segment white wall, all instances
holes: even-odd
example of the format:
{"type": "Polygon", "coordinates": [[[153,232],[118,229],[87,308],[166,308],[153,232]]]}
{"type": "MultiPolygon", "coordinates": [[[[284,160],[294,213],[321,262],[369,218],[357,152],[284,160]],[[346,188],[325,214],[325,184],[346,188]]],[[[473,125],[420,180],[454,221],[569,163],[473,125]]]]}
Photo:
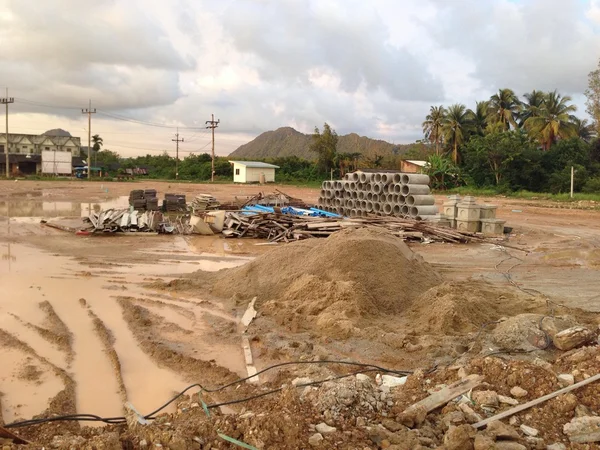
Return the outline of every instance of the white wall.
{"type": "Polygon", "coordinates": [[[70,152],[60,151],[48,151],[44,150],[41,152],[42,164],[42,173],[47,174],[72,174],[72,155],[70,152]]]}
{"type": "Polygon", "coordinates": [[[246,167],[246,183],[256,183],[260,182],[261,174],[264,174],[266,182],[274,182],[275,178],[275,168],[254,168],[246,167]]]}
{"type": "Polygon", "coordinates": [[[234,175],[233,179],[234,183],[245,183],[246,181],[246,167],[242,165],[238,164],[234,164],[233,171],[234,175]],[[237,170],[239,170],[239,175],[236,175],[237,170]]]}

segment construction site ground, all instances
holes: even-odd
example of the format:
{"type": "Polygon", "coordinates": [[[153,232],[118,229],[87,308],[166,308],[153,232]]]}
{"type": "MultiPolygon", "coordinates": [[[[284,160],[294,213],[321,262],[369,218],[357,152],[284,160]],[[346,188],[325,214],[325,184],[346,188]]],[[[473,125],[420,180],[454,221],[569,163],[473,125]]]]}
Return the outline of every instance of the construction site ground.
{"type": "MultiPolygon", "coordinates": [[[[508,396],[515,385],[527,389],[526,401],[560,388],[549,374],[576,371],[575,382],[600,372],[596,346],[578,357],[539,345],[528,326],[548,319],[583,324],[596,334],[600,309],[600,212],[594,204],[576,204],[506,198],[477,198],[499,206],[497,216],[513,229],[509,236],[472,244],[417,243],[409,246],[416,257],[404,255],[411,267],[399,272],[392,242],[377,235],[348,235],[348,246],[339,238],[326,245],[306,243],[268,245],[265,241],[204,236],[143,235],[82,236],[40,225],[41,218],[76,228],[90,210],[127,205],[129,190],[151,188],[164,193],[213,194],[221,203],[277,189],[310,203],[316,201],[319,190],[300,187],[153,182],[0,181],[0,424],[53,415],[88,413],[103,417],[123,416],[126,401],[145,415],[194,382],[212,388],[249,375],[243,345],[247,336],[256,370],[291,361],[354,360],[400,371],[416,371],[407,384],[383,395],[374,382],[376,371],[368,373],[374,383],[353,377],[303,390],[288,387],[293,379],[321,380],[361,369],[340,364],[291,365],[261,374],[259,383],[243,383],[216,393],[182,398],[167,407],[153,424],[138,427],[64,421],[12,430],[34,443],[29,448],[202,448],[235,448],[218,432],[262,448],[470,448],[475,437],[448,436],[467,419],[444,425],[445,417],[459,409],[448,406],[427,419],[427,433],[399,418],[404,408],[427,395],[433,386],[449,384],[459,379],[459,370],[486,376],[487,389],[508,396]],[[209,417],[201,406],[233,401],[285,385],[283,392],[213,409],[209,417]],[[240,319],[254,295],[258,314],[249,327],[242,325],[240,319]],[[318,431],[321,421],[336,427],[336,431],[318,431]],[[344,390],[351,391],[344,406],[337,403],[344,390]],[[470,444],[455,447],[452,439],[470,444]]],[[[529,423],[538,428],[544,445],[520,435],[519,442],[529,449],[563,441],[570,448],[594,448],[570,443],[561,430],[581,405],[600,414],[599,387],[591,386],[574,392],[573,407],[555,403],[519,415],[517,424],[529,423]]],[[[8,438],[0,441],[11,449],[8,438]]]]}

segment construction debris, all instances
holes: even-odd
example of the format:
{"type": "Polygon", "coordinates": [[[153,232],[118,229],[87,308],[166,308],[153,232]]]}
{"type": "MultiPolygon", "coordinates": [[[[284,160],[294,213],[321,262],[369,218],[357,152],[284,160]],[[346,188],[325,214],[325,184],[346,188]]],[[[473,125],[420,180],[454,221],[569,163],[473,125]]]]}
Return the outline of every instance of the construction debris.
{"type": "Polygon", "coordinates": [[[370,226],[387,229],[395,235],[405,240],[453,242],[468,242],[478,237],[473,233],[466,232],[440,227],[427,222],[391,217],[346,218],[334,217],[309,217],[278,213],[245,211],[240,213],[230,212],[226,217],[223,232],[224,237],[240,237],[263,238],[273,242],[282,241],[286,242],[315,237],[326,237],[337,231],[348,228],[362,228],[370,226]]]}
{"type": "Polygon", "coordinates": [[[200,194],[194,198],[191,204],[192,211],[194,214],[198,214],[204,212],[208,210],[215,210],[219,209],[220,205],[217,199],[213,196],[209,194],[200,194]]]}
{"type": "Polygon", "coordinates": [[[93,212],[83,220],[91,226],[88,229],[94,233],[103,232],[113,233],[118,232],[148,232],[173,233],[178,228],[171,224],[170,220],[165,220],[162,213],[157,211],[147,211],[142,213],[131,208],[127,209],[110,209],[105,211],[93,212]]]}

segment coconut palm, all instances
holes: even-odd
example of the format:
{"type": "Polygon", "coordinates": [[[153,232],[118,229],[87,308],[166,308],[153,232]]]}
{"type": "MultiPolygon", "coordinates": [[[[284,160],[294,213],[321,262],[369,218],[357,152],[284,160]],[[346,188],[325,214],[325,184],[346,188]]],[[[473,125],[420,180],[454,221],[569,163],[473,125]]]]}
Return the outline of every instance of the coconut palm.
{"type": "Polygon", "coordinates": [[[472,129],[468,111],[465,105],[461,104],[452,104],[447,110],[442,128],[443,135],[446,142],[452,150],[452,158],[455,163],[458,161],[458,149],[464,142],[466,134],[472,129]]]}
{"type": "Polygon", "coordinates": [[[570,119],[576,131],[576,135],[584,141],[589,143],[592,139],[596,137],[596,128],[594,124],[589,122],[587,119],[580,119],[574,116],[570,119]]]}
{"type": "Polygon", "coordinates": [[[426,138],[435,144],[436,155],[440,153],[440,145],[442,141],[442,128],[446,111],[444,107],[440,105],[441,106],[431,106],[430,111],[422,125],[423,131],[426,138]]]}
{"type": "Polygon", "coordinates": [[[469,120],[471,121],[474,132],[478,135],[483,136],[485,131],[487,127],[488,117],[488,113],[489,101],[477,101],[475,110],[468,109],[467,113],[469,114],[469,120]]]}
{"type": "Polygon", "coordinates": [[[519,116],[519,126],[523,127],[526,120],[530,117],[534,117],[540,115],[540,109],[544,106],[545,92],[534,90],[529,93],[524,94],[525,101],[521,103],[521,112],[519,116]]]}
{"type": "Polygon", "coordinates": [[[530,132],[537,136],[544,150],[548,150],[555,141],[559,138],[563,139],[576,136],[578,131],[572,121],[573,117],[571,113],[576,111],[576,106],[568,103],[572,100],[570,96],[562,96],[556,90],[546,94],[544,100],[544,106],[540,108],[538,116],[530,117],[525,121],[525,128],[530,132]]]}
{"type": "Polygon", "coordinates": [[[517,119],[520,109],[520,101],[511,89],[506,88],[500,90],[490,98],[488,110],[488,120],[491,122],[498,122],[502,124],[504,130],[508,130],[510,127],[517,128],[516,117],[517,119]]]}

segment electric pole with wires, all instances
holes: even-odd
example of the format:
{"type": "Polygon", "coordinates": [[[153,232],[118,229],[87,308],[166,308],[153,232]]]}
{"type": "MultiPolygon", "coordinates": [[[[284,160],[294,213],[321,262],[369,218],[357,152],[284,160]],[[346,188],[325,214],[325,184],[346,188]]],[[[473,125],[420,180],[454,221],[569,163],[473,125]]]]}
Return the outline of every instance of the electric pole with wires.
{"type": "Polygon", "coordinates": [[[179,147],[179,142],[184,142],[184,138],[179,139],[179,135],[178,128],[177,129],[176,138],[171,140],[176,143],[176,147],[175,176],[176,180],[178,180],[178,165],[179,157],[178,159],[179,147]]]}
{"type": "Polygon", "coordinates": [[[212,131],[212,151],[211,174],[211,182],[214,182],[215,168],[215,156],[214,147],[215,137],[214,139],[215,133],[215,128],[217,128],[219,123],[220,123],[220,120],[215,121],[214,118],[214,114],[211,114],[211,119],[210,121],[206,121],[206,124],[211,124],[205,128],[213,130],[212,131]]]}
{"type": "Polygon", "coordinates": [[[14,103],[14,98],[8,98],[8,88],[6,88],[6,98],[0,98],[0,104],[5,104],[6,106],[6,135],[5,151],[6,173],[6,178],[8,179],[10,174],[9,165],[9,140],[8,117],[8,106],[10,103],[14,103]]]}
{"type": "Polygon", "coordinates": [[[82,114],[88,114],[88,151],[87,160],[88,172],[87,176],[89,181],[92,175],[91,156],[91,114],[96,113],[96,109],[92,110],[91,105],[91,100],[89,100],[89,105],[88,109],[82,109],[82,114]]]}

